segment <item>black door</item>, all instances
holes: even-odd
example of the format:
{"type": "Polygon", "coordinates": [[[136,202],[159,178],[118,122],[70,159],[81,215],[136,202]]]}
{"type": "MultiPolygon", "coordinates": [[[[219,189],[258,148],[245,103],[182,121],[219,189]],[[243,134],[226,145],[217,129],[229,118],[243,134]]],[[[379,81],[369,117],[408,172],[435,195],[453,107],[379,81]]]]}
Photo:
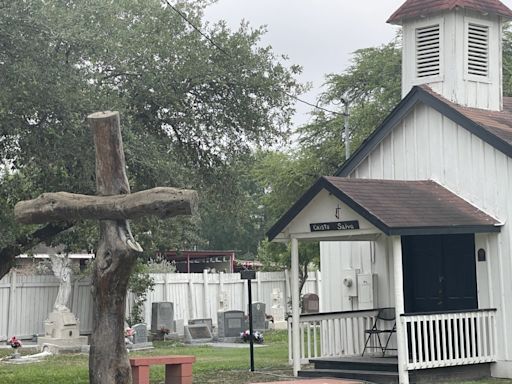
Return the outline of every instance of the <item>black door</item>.
{"type": "Polygon", "coordinates": [[[405,313],[443,311],[474,309],[478,308],[477,296],[474,234],[454,235],[402,236],[404,283],[405,313]]]}

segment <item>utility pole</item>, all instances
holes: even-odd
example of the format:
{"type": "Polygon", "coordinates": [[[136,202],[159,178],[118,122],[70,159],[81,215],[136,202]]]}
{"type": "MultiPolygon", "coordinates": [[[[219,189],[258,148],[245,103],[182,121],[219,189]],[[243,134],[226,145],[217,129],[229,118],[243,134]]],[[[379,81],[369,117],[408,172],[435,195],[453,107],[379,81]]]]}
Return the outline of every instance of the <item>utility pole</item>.
{"type": "Polygon", "coordinates": [[[343,141],[343,136],[344,134],[345,154],[345,161],[346,159],[347,161],[350,156],[350,146],[349,125],[349,101],[347,97],[343,96],[341,99],[345,106],[345,109],[343,114],[344,116],[344,133],[342,136],[342,143],[343,141]]]}

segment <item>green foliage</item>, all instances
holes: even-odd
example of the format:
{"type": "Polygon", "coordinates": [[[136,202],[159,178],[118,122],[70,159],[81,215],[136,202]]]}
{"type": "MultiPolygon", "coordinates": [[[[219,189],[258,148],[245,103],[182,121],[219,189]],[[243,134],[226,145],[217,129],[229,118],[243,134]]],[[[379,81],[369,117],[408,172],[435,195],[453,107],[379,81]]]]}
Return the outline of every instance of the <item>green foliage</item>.
{"type": "MultiPolygon", "coordinates": [[[[257,154],[253,174],[264,193],[261,200],[265,208],[265,215],[267,226],[275,223],[308,188],[321,176],[333,174],[343,161],[345,152],[341,134],[344,123],[342,116],[332,117],[322,111],[313,113],[313,122],[299,129],[300,139],[300,146],[291,153],[263,152],[257,154]]],[[[344,73],[327,75],[327,89],[322,95],[320,101],[327,105],[334,103],[340,104],[342,97],[350,99],[350,116],[351,138],[353,147],[362,141],[368,134],[372,132],[399,101],[401,92],[400,80],[401,76],[401,52],[398,39],[379,48],[366,48],[354,52],[353,63],[344,73]]],[[[262,261],[267,268],[290,267],[289,249],[284,245],[261,242],[258,251],[258,259],[262,261]]],[[[308,265],[319,265],[319,250],[318,243],[300,244],[299,254],[301,269],[301,285],[307,280],[308,265]]]]}
{"type": "Polygon", "coordinates": [[[134,300],[127,323],[131,326],[144,321],[143,307],[144,303],[147,299],[147,295],[149,292],[154,290],[155,281],[149,274],[149,267],[139,259],[136,264],[134,271],[130,277],[128,288],[134,296],[134,300]]]}
{"type": "MultiPolygon", "coordinates": [[[[384,119],[398,103],[401,97],[401,55],[400,40],[398,36],[394,41],[380,47],[360,49],[354,53],[351,66],[343,73],[327,75],[326,84],[327,90],[320,96],[320,101],[326,105],[335,104],[340,105],[340,114],[344,110],[342,98],[348,99],[350,108],[349,115],[351,148],[352,152],[384,119]]],[[[313,113],[314,119],[312,123],[303,127],[299,130],[302,155],[307,158],[314,168],[320,169],[323,175],[332,174],[343,161],[345,150],[341,132],[344,125],[344,118],[340,116],[333,116],[321,111],[313,113]]]]}
{"type": "Polygon", "coordinates": [[[509,23],[504,30],[503,53],[503,90],[504,96],[512,97],[512,29],[509,23]]]}
{"type": "MultiPolygon", "coordinates": [[[[204,202],[201,220],[172,219],[162,223],[155,219],[144,219],[134,222],[134,234],[147,251],[214,244],[224,248],[222,237],[211,231],[200,237],[199,228],[220,228],[216,213],[225,201],[232,204],[227,212],[238,212],[237,202],[244,198],[244,191],[236,185],[229,185],[232,168],[255,147],[272,145],[287,138],[293,106],[291,95],[302,90],[294,78],[301,68],[281,65],[271,48],[258,46],[264,30],[243,24],[236,30],[230,30],[225,23],[206,24],[201,17],[208,1],[198,0],[179,2],[177,6],[193,23],[207,32],[222,49],[215,48],[176,13],[157,0],[82,1],[67,0],[11,1],[0,3],[0,148],[0,157],[3,161],[0,183],[0,203],[1,213],[0,248],[13,244],[20,235],[30,233],[35,227],[19,227],[12,220],[12,208],[18,200],[35,197],[43,192],[62,190],[90,194],[95,193],[94,156],[91,136],[84,119],[91,112],[108,109],[120,111],[130,186],[136,191],[156,186],[175,186],[198,189],[204,202]]],[[[83,223],[65,236],[54,241],[68,244],[70,249],[91,249],[96,242],[95,223],[83,223]]],[[[241,213],[232,217],[246,226],[249,219],[241,213]]],[[[226,243],[238,248],[236,240],[226,243]]]]}

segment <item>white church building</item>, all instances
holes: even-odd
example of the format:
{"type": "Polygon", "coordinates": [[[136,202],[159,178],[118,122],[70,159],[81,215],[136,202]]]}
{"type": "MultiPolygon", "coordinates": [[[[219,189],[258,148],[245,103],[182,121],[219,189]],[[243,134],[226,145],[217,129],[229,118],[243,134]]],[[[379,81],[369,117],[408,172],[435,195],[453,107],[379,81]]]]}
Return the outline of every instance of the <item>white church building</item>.
{"type": "Polygon", "coordinates": [[[270,240],[292,243],[292,316],[290,357],[296,374],[303,376],[328,376],[365,379],[376,382],[420,382],[440,378],[492,377],[512,378],[512,100],[502,95],[502,30],[504,23],[512,18],[512,11],[498,0],[408,0],[389,18],[388,23],[401,25],[403,30],[402,101],[333,176],[320,178],[267,233],[270,240]],[[298,284],[298,244],[304,241],[320,241],[322,278],[321,313],[300,315],[298,284]],[[384,332],[369,332],[381,308],[394,308],[394,318],[376,323],[376,329],[384,332]],[[369,347],[378,346],[377,336],[385,343],[390,335],[390,345],[362,351],[369,335],[369,347]],[[301,370],[301,363],[315,361],[315,370],[301,370]]]}

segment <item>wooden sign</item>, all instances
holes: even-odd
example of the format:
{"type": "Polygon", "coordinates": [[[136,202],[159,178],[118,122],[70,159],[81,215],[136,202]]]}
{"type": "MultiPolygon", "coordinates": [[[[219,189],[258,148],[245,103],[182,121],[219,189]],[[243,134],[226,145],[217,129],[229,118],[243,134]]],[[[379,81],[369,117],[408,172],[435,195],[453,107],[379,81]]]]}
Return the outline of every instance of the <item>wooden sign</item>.
{"type": "Polygon", "coordinates": [[[342,221],[340,222],[317,223],[310,224],[310,228],[311,232],[331,231],[348,230],[352,230],[359,229],[359,221],[342,221]]]}
{"type": "Polygon", "coordinates": [[[256,278],[256,271],[252,270],[243,270],[239,273],[241,274],[241,279],[244,280],[252,280],[256,278]]]}

